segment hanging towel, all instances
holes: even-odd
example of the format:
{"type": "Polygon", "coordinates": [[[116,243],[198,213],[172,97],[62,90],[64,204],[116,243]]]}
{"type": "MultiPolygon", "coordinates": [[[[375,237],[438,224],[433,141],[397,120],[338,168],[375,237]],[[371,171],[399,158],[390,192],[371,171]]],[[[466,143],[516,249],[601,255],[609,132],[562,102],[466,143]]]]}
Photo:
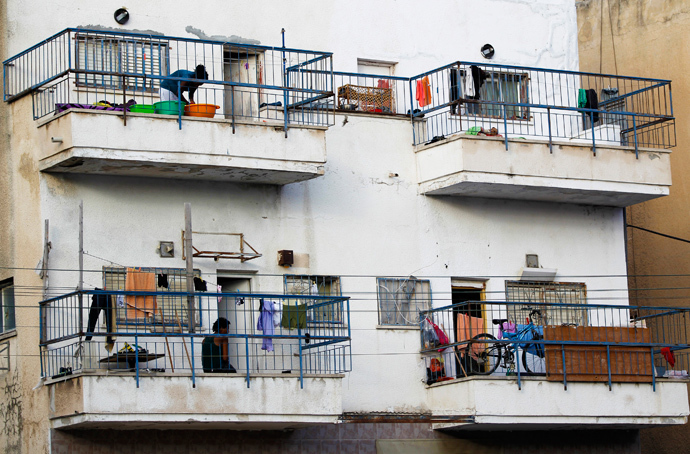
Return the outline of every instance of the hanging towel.
{"type": "MultiPolygon", "coordinates": [[[[482,333],[484,330],[484,321],[482,318],[472,317],[466,314],[459,313],[457,316],[457,324],[458,342],[468,341],[478,334],[482,333]]],[[[476,357],[486,345],[477,343],[471,345],[471,354],[476,357]]]]}
{"type": "MultiPolygon", "coordinates": [[[[274,326],[273,322],[274,310],[274,301],[262,299],[261,312],[257,322],[257,329],[263,331],[264,335],[269,336],[274,335],[274,326]]],[[[262,350],[265,350],[269,352],[273,351],[272,337],[263,337],[262,350]]]]}
{"type": "Polygon", "coordinates": [[[283,315],[283,309],[282,302],[280,301],[274,301],[273,322],[274,327],[278,327],[281,326],[281,323],[283,315]]]}
{"type": "MultiPolygon", "coordinates": [[[[152,295],[148,296],[125,295],[125,303],[127,307],[127,319],[135,319],[141,317],[152,317],[156,310],[156,297],[152,295]]],[[[131,268],[127,268],[125,283],[125,291],[135,291],[156,292],[156,275],[151,272],[144,272],[131,268]]]]}
{"type": "Polygon", "coordinates": [[[661,353],[671,367],[674,367],[675,363],[675,358],[673,353],[669,347],[664,347],[661,349],[661,353]]]}
{"type": "Polygon", "coordinates": [[[285,305],[283,308],[282,327],[290,329],[306,329],[306,312],[307,304],[302,304],[300,305],[285,305]]]}
{"type": "Polygon", "coordinates": [[[428,76],[426,76],[422,79],[422,83],[424,87],[425,97],[425,105],[429,105],[432,101],[432,97],[430,84],[428,76]]]}
{"type": "Polygon", "coordinates": [[[583,108],[586,106],[587,102],[587,97],[586,90],[584,89],[578,89],[578,108],[583,108]]]}
{"type": "Polygon", "coordinates": [[[423,88],[421,79],[418,79],[416,83],[416,99],[421,107],[425,105],[424,95],[425,97],[425,92],[423,88]]]}
{"type": "Polygon", "coordinates": [[[472,99],[474,99],[475,93],[474,87],[475,87],[474,79],[473,75],[471,71],[467,72],[466,72],[464,88],[464,93],[465,97],[472,99]]]}

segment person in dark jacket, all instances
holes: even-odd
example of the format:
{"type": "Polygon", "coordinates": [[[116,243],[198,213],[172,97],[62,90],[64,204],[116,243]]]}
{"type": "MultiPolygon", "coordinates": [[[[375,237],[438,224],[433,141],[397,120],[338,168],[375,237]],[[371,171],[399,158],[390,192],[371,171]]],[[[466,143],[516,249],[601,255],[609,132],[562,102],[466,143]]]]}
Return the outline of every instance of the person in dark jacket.
{"type": "Polygon", "coordinates": [[[193,79],[204,80],[208,80],[208,74],[203,65],[198,65],[194,71],[180,70],[173,72],[169,77],[183,78],[188,80],[179,81],[179,93],[178,90],[178,80],[165,79],[161,82],[159,92],[161,101],[176,101],[180,99],[186,103],[190,103],[183,95],[186,90],[189,94],[189,98],[191,103],[195,103],[194,94],[199,86],[204,83],[191,80],[193,79]]]}
{"type": "MultiPolygon", "coordinates": [[[[236,369],[231,365],[229,361],[227,337],[223,336],[210,336],[205,338],[202,344],[202,365],[204,372],[211,373],[235,373],[236,369]]],[[[217,334],[227,334],[229,329],[230,323],[226,318],[220,318],[213,324],[212,331],[217,334]]]]}

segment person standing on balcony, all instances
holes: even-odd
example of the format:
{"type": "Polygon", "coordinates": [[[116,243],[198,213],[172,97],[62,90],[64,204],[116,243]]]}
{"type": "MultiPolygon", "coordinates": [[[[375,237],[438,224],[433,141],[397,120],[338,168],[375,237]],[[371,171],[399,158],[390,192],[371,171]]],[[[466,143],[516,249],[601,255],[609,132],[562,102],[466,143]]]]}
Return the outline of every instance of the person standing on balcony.
{"type": "Polygon", "coordinates": [[[183,78],[188,80],[179,81],[179,93],[178,90],[178,80],[169,79],[165,79],[161,82],[159,92],[161,101],[176,101],[181,100],[186,103],[190,102],[183,96],[183,92],[188,91],[191,103],[195,103],[194,98],[194,94],[199,86],[204,83],[193,81],[193,79],[202,80],[208,80],[208,74],[203,65],[198,65],[194,71],[182,70],[175,71],[168,77],[177,78],[183,78]]]}
{"type": "MultiPolygon", "coordinates": [[[[203,371],[209,373],[235,373],[236,369],[229,363],[228,346],[228,338],[225,336],[211,336],[205,338],[202,344],[202,363],[203,371]]],[[[213,324],[212,331],[217,334],[228,334],[230,323],[227,319],[221,317],[213,324]]]]}

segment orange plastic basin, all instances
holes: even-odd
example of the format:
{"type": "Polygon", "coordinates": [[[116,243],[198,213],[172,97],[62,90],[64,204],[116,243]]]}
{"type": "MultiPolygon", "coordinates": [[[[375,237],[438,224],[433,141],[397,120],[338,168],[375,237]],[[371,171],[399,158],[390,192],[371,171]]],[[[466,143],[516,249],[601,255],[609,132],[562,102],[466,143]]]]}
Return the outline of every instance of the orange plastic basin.
{"type": "Polygon", "coordinates": [[[210,104],[187,104],[184,108],[184,114],[187,116],[199,117],[212,118],[215,116],[216,110],[221,107],[216,105],[210,104]]]}

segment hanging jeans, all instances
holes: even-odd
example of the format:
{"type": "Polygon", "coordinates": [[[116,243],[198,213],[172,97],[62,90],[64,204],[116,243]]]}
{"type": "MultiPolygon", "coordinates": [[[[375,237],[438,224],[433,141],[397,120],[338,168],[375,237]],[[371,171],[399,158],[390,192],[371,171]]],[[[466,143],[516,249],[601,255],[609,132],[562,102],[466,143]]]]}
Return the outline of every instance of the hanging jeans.
{"type": "MultiPolygon", "coordinates": [[[[85,340],[90,341],[97,323],[101,310],[103,310],[105,314],[106,328],[108,333],[112,333],[112,303],[109,295],[103,294],[94,294],[92,297],[92,304],[89,313],[87,333],[85,340]]],[[[112,343],[112,339],[109,334],[106,339],[106,343],[112,343]]]]}

